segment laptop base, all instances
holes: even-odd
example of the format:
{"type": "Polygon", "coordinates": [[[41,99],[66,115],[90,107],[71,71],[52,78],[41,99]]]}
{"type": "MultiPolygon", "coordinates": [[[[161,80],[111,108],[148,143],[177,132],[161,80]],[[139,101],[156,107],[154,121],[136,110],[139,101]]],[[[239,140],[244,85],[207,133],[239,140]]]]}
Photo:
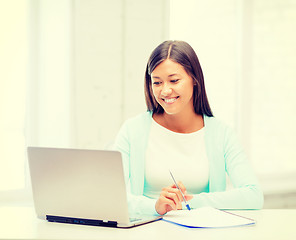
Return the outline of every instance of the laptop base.
{"type": "Polygon", "coordinates": [[[46,215],[46,219],[50,222],[66,223],[71,224],[89,225],[94,226],[114,227],[117,227],[117,222],[115,221],[106,221],[102,220],[86,219],[80,218],[64,217],[60,216],[46,215]]]}

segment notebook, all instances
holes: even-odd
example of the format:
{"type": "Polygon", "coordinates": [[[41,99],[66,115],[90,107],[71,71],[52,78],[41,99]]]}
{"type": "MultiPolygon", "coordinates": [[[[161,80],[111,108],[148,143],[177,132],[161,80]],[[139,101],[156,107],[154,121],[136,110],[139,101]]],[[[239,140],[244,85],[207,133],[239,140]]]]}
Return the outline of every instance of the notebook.
{"type": "Polygon", "coordinates": [[[189,210],[172,211],[166,214],[163,218],[164,221],[176,224],[180,226],[191,228],[222,228],[237,227],[253,225],[257,222],[253,219],[247,218],[236,214],[232,212],[231,213],[226,211],[217,209],[212,207],[203,207],[195,209],[188,211],[189,210]]]}
{"type": "Polygon", "coordinates": [[[122,160],[120,152],[115,151],[95,150],[70,149],[54,148],[29,147],[27,148],[35,210],[38,218],[47,220],[51,222],[55,222],[112,227],[128,228],[157,220],[161,218],[160,216],[129,216],[126,190],[122,160]]]}

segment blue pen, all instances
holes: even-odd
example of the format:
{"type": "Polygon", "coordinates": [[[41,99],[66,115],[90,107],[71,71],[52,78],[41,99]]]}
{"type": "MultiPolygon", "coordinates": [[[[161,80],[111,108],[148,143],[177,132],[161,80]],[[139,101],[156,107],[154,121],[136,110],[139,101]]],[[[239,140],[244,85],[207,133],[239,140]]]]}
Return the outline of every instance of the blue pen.
{"type": "Polygon", "coordinates": [[[176,186],[180,192],[184,201],[186,206],[188,210],[192,210],[191,209],[184,196],[181,190],[176,182],[174,177],[171,171],[169,171],[172,178],[176,186]]]}

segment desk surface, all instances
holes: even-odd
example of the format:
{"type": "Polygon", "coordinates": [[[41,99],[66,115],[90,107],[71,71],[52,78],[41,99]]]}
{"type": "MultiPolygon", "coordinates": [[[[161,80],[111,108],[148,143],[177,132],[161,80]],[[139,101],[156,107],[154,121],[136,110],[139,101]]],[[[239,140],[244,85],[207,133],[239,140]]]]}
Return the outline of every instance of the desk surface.
{"type": "Polygon", "coordinates": [[[261,239],[292,239],[296,239],[296,209],[265,209],[257,211],[232,211],[236,213],[256,220],[257,224],[253,226],[249,226],[223,229],[193,229],[185,228],[169,223],[162,221],[155,222],[129,229],[120,229],[101,227],[87,226],[55,223],[51,223],[46,221],[37,219],[33,208],[29,207],[0,207],[0,239],[79,239],[156,239],[188,239],[197,237],[204,240],[209,239],[225,239],[229,240],[234,239],[261,239]]]}

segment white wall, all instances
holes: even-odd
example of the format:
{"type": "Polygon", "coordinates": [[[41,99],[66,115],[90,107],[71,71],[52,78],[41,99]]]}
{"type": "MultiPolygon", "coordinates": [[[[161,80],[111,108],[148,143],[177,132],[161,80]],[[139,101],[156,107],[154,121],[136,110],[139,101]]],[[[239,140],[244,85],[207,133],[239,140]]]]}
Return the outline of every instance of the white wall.
{"type": "Polygon", "coordinates": [[[171,38],[187,40],[194,47],[199,57],[204,73],[208,96],[215,115],[234,127],[238,133],[251,162],[260,180],[265,194],[284,193],[296,193],[296,152],[295,147],[296,125],[296,37],[296,2],[288,0],[213,0],[209,1],[195,0],[171,0],[172,5],[171,14],[171,38]]]}
{"type": "Polygon", "coordinates": [[[40,146],[56,146],[63,147],[68,146],[70,142],[71,124],[71,110],[70,106],[71,86],[71,59],[72,51],[71,47],[72,43],[71,34],[71,0],[61,0],[29,0],[29,38],[30,42],[29,55],[29,73],[27,93],[27,133],[26,135],[27,145],[40,146]]]}
{"type": "Polygon", "coordinates": [[[11,189],[15,189],[24,187],[23,163],[25,158],[24,145],[25,147],[24,130],[25,100],[26,98],[26,85],[28,70],[28,34],[27,29],[28,7],[25,1],[20,2],[14,0],[12,1],[0,1],[0,89],[0,202],[3,195],[1,191],[11,189]],[[17,3],[19,8],[14,8],[17,3]],[[9,187],[7,184],[9,181],[9,187]]]}
{"type": "Polygon", "coordinates": [[[81,148],[102,148],[114,139],[123,121],[128,118],[146,110],[144,99],[144,77],[146,62],[153,48],[168,37],[167,31],[168,27],[168,17],[169,9],[167,0],[142,1],[132,0],[121,1],[117,0],[106,1],[102,0],[75,0],[73,11],[73,39],[74,43],[73,48],[73,104],[72,108],[74,112],[73,118],[74,122],[73,131],[74,146],[81,148]]]}
{"type": "MultiPolygon", "coordinates": [[[[265,1],[253,1],[253,13],[252,17],[253,25],[252,72],[250,85],[252,89],[250,100],[251,117],[252,127],[250,135],[252,140],[251,145],[251,156],[255,158],[260,164],[261,172],[265,174],[272,174],[276,175],[283,172],[287,175],[292,175],[296,176],[295,172],[296,168],[296,151],[295,147],[296,127],[296,46],[296,34],[294,30],[296,27],[296,1],[282,0],[265,1]]],[[[293,184],[296,190],[296,178],[293,184]]]]}
{"type": "Polygon", "coordinates": [[[28,145],[86,148],[103,148],[113,140],[124,120],[146,110],[143,91],[145,66],[149,56],[154,47],[162,41],[168,39],[169,21],[169,0],[140,0],[61,0],[31,0],[31,43],[31,66],[30,105],[28,121],[29,125],[28,145]]]}

